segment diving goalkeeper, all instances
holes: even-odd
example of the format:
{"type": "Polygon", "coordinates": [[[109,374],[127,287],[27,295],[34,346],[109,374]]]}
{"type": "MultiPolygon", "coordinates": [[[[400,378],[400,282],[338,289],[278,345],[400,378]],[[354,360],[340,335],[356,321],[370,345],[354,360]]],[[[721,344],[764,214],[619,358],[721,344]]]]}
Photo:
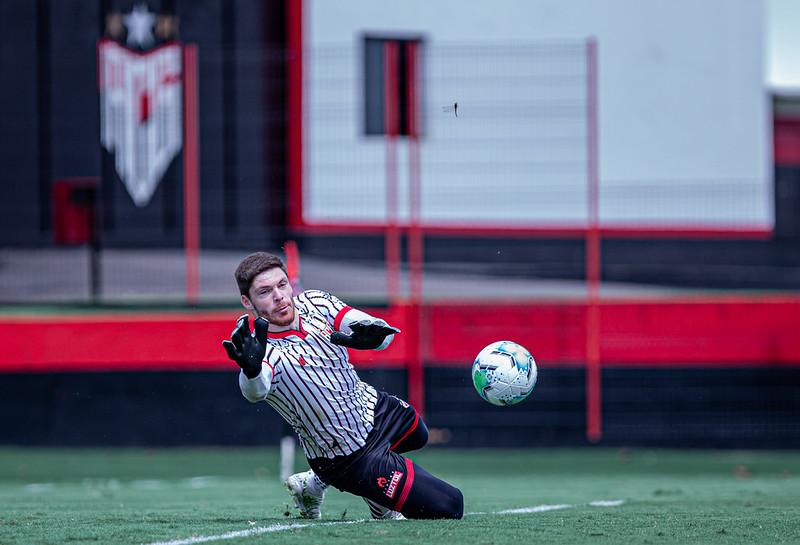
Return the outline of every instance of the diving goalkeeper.
{"type": "Polygon", "coordinates": [[[293,427],[303,448],[311,470],[290,476],[285,483],[303,518],[319,518],[326,488],[330,485],[364,498],[374,518],[461,518],[463,514],[463,497],[460,491],[400,454],[421,448],[427,443],[428,430],[416,410],[403,400],[376,389],[360,380],[348,357],[347,348],[362,350],[382,350],[388,346],[399,331],[381,320],[348,306],[331,294],[316,290],[307,290],[294,297],[282,259],[268,253],[258,252],[243,258],[235,273],[242,304],[255,318],[253,334],[250,330],[248,313],[240,317],[230,339],[222,342],[229,358],[240,366],[239,385],[244,397],[251,402],[266,401],[293,427]]]}

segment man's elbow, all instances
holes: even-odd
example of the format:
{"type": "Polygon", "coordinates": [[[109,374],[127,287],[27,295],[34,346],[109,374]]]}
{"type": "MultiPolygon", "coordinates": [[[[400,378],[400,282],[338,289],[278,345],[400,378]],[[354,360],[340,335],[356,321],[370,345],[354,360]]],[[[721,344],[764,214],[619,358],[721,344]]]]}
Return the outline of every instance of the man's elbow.
{"type": "Polygon", "coordinates": [[[256,403],[262,401],[265,398],[252,395],[249,395],[245,393],[243,393],[243,397],[248,401],[251,403],[256,403]]]}
{"type": "Polygon", "coordinates": [[[270,390],[270,383],[272,376],[271,372],[263,372],[252,379],[248,379],[244,373],[240,371],[239,380],[239,384],[240,390],[244,398],[253,403],[265,400],[270,390]]]}

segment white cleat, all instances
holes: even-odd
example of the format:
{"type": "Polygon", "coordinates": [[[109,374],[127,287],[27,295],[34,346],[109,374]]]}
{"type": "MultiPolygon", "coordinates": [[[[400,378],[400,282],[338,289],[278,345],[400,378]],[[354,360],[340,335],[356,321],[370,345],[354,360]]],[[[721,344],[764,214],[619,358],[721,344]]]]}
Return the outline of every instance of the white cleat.
{"type": "Polygon", "coordinates": [[[365,498],[364,499],[368,506],[373,519],[378,520],[407,520],[400,512],[391,510],[369,499],[365,498]]]}
{"type": "Polygon", "coordinates": [[[406,518],[401,512],[391,510],[387,510],[383,515],[377,518],[380,520],[406,520],[406,518]]]}
{"type": "Polygon", "coordinates": [[[305,472],[294,474],[287,478],[285,482],[286,487],[292,497],[297,508],[299,509],[301,518],[316,519],[321,518],[321,506],[324,499],[325,489],[316,485],[314,472],[310,470],[305,472]]]}

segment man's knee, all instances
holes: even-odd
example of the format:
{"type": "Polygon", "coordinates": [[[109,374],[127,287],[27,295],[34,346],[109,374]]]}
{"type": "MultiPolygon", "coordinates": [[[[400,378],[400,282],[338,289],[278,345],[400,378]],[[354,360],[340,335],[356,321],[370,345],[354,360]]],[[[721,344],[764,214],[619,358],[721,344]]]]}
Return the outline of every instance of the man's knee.
{"type": "Polygon", "coordinates": [[[413,447],[413,451],[424,447],[428,443],[429,437],[429,432],[427,427],[421,418],[418,422],[417,427],[412,435],[414,436],[413,447]]]}
{"type": "Polygon", "coordinates": [[[437,493],[414,497],[401,512],[409,518],[434,519],[462,519],[464,507],[462,491],[440,480],[437,493]]]}
{"type": "Polygon", "coordinates": [[[447,515],[442,518],[462,519],[464,507],[463,500],[463,493],[457,488],[453,487],[453,493],[449,498],[444,510],[442,513],[447,515]]]}

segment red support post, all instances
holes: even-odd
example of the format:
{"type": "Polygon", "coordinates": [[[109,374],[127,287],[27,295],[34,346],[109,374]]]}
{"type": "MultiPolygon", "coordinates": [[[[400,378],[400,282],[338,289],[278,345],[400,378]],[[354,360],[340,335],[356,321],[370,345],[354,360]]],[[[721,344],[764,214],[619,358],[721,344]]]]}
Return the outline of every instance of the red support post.
{"type": "Polygon", "coordinates": [[[197,305],[199,297],[199,182],[198,137],[197,48],[196,44],[186,44],[183,49],[184,117],[184,148],[183,157],[184,179],[184,241],[186,302],[190,305],[197,305]]]}
{"type": "Polygon", "coordinates": [[[287,217],[289,226],[295,228],[303,226],[303,198],[302,187],[304,170],[303,157],[303,101],[304,93],[303,70],[303,0],[288,0],[287,5],[287,32],[288,56],[287,77],[288,81],[287,98],[288,123],[287,128],[287,166],[288,170],[287,189],[287,217]]]}
{"type": "Polygon", "coordinates": [[[401,300],[400,272],[400,229],[398,223],[397,137],[398,129],[397,65],[398,61],[398,43],[393,41],[387,41],[384,45],[384,97],[386,160],[386,213],[385,254],[387,274],[387,295],[391,305],[401,300]]]}
{"type": "Polygon", "coordinates": [[[421,223],[421,186],[419,149],[418,44],[411,41],[406,43],[406,92],[408,114],[407,119],[409,174],[409,209],[408,254],[409,284],[410,300],[408,321],[412,334],[408,338],[408,390],[409,400],[420,414],[424,414],[425,400],[423,350],[424,337],[422,328],[424,307],[423,296],[423,279],[424,241],[421,223]]]}
{"type": "Polygon", "coordinates": [[[284,243],[285,264],[287,275],[295,295],[299,294],[303,291],[302,287],[300,259],[298,247],[297,243],[293,240],[289,240],[284,243]]]}
{"type": "Polygon", "coordinates": [[[417,88],[418,74],[418,46],[416,42],[410,41],[405,44],[406,48],[406,65],[407,71],[406,78],[407,86],[406,90],[408,114],[407,119],[409,166],[409,207],[408,260],[410,297],[412,301],[421,302],[423,295],[423,272],[422,268],[424,257],[423,233],[421,225],[421,193],[419,137],[418,132],[419,114],[417,88]]]}
{"type": "Polygon", "coordinates": [[[601,259],[599,217],[598,132],[597,95],[597,42],[593,39],[589,39],[586,44],[587,74],[587,193],[587,225],[585,245],[585,258],[587,293],[586,318],[586,405],[587,439],[591,442],[598,442],[602,437],[602,394],[600,344],[600,297],[601,259]]]}
{"type": "Polygon", "coordinates": [[[411,302],[405,305],[406,315],[405,328],[402,333],[406,338],[406,358],[408,401],[420,414],[424,415],[425,409],[424,369],[422,348],[424,341],[422,324],[424,310],[421,302],[411,302]]]}

